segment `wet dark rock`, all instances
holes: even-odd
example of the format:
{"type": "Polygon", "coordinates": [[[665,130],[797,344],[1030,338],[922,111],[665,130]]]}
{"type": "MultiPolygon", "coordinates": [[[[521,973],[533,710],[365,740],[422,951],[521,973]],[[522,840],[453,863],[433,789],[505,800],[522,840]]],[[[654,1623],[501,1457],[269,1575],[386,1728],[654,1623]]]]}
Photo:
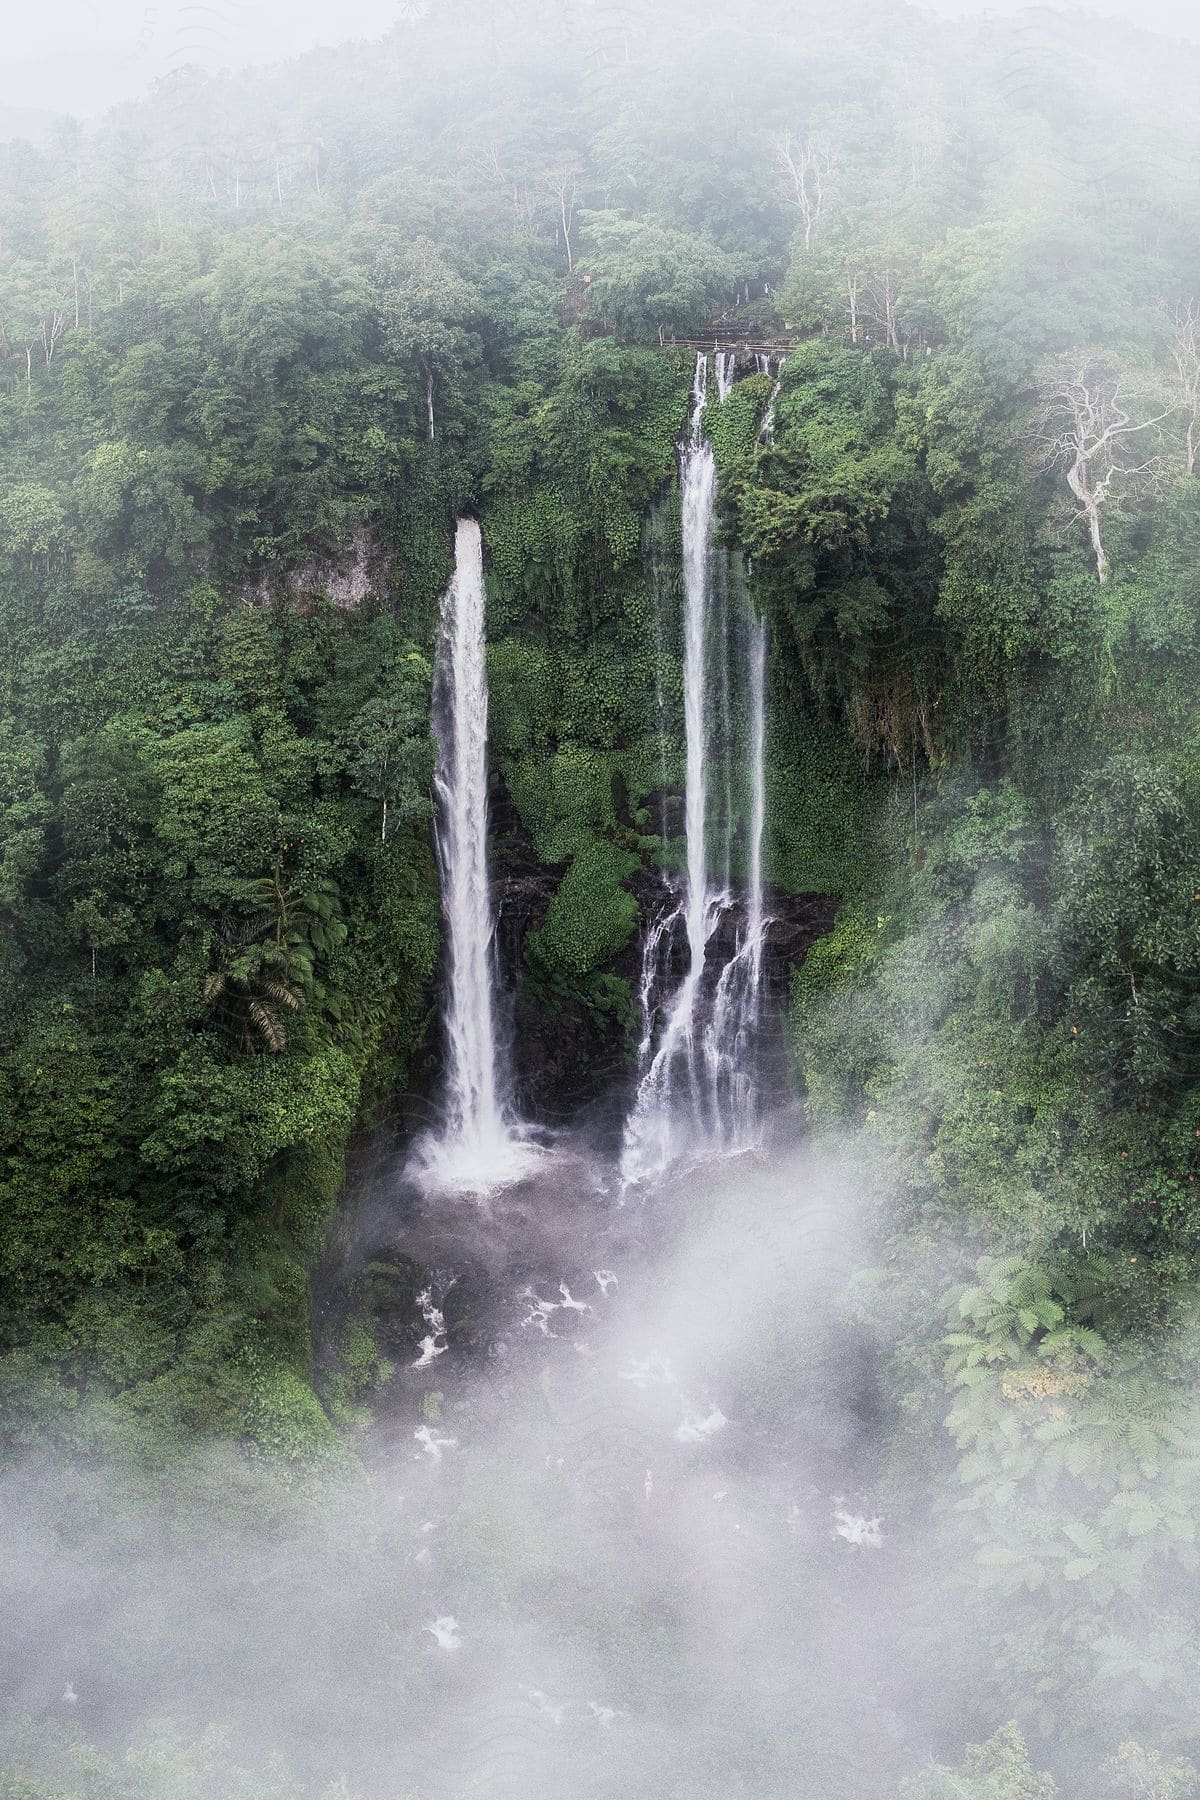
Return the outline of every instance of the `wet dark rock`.
{"type": "MultiPolygon", "coordinates": [[[[508,1041],[511,1073],[524,1115],[559,1123],[584,1111],[625,1115],[641,1023],[638,1002],[644,935],[650,924],[678,908],[682,889],[669,885],[657,871],[636,871],[627,884],[638,901],[639,923],[626,948],[605,971],[628,983],[629,1004],[619,1010],[606,1006],[604,995],[593,982],[547,990],[525,959],[526,938],[544,917],[564,870],[539,864],[530,849],[524,856],[516,848],[498,860],[494,874],[502,1020],[508,1041]]],[[[792,971],[801,964],[813,942],[832,927],[838,903],[828,895],[795,895],[773,888],[765,895],[767,920],[763,970],[763,1030],[759,1053],[771,1095],[782,1098],[788,1088],[781,1022],[789,1000],[792,971]]],[[[708,963],[713,984],[732,955],[746,922],[746,896],[737,891],[710,938],[708,963]]],[[[682,916],[664,943],[659,987],[672,992],[684,975],[688,952],[682,916]]]]}
{"type": "MultiPolygon", "coordinates": [[[[542,863],[501,780],[494,779],[489,799],[493,898],[496,918],[497,1030],[520,1116],[556,1126],[572,1122],[590,1127],[601,1141],[618,1137],[632,1094],[641,1018],[638,1003],[644,933],[650,924],[679,907],[683,881],[672,886],[659,871],[642,867],[626,883],[638,903],[639,923],[622,953],[603,969],[576,982],[551,981],[526,955],[529,936],[542,922],[568,865],[542,863]],[[605,978],[615,976],[628,986],[624,1005],[605,978]]],[[[765,894],[766,931],[763,974],[762,1036],[757,1049],[768,1098],[784,1098],[789,1085],[782,1027],[793,974],[815,940],[832,928],[838,901],[822,894],[796,895],[772,886],[765,894]]],[[[714,985],[745,926],[746,897],[734,883],[734,896],[710,938],[709,968],[714,985]]],[[[682,917],[663,943],[659,986],[669,993],[683,977],[688,951],[682,917]]],[[[438,1090],[442,1044],[435,1031],[425,1062],[414,1071],[414,1103],[438,1090]]],[[[431,1002],[438,1018],[444,1011],[445,961],[436,972],[431,1002]]]]}

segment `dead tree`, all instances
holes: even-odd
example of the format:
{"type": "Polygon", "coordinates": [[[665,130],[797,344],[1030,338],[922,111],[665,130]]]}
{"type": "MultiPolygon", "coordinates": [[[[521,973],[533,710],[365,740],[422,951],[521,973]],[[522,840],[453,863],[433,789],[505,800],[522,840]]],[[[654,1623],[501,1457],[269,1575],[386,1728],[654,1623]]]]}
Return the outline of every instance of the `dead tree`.
{"type": "Polygon", "coordinates": [[[1200,418],[1200,306],[1194,298],[1177,308],[1175,317],[1176,329],[1173,352],[1186,424],[1186,467],[1189,474],[1194,473],[1197,453],[1197,437],[1200,418]]]}
{"type": "Polygon", "coordinates": [[[805,250],[810,249],[813,234],[822,214],[824,199],[824,183],[832,168],[832,154],[824,140],[810,136],[801,142],[794,138],[790,131],[785,131],[776,141],[776,152],[781,169],[789,180],[793,197],[803,223],[805,250]]]}
{"type": "Polygon", "coordinates": [[[865,318],[877,327],[886,346],[899,356],[904,353],[900,333],[899,310],[901,295],[901,273],[892,256],[886,251],[875,260],[862,279],[861,302],[858,293],[858,280],[856,276],[852,326],[856,329],[859,318],[865,318]]]}
{"type": "Polygon", "coordinates": [[[574,245],[572,240],[579,197],[579,168],[573,163],[564,163],[547,170],[539,179],[537,185],[539,199],[548,203],[553,210],[555,240],[565,251],[568,275],[574,271],[574,245]]]}
{"type": "Polygon", "coordinates": [[[65,310],[51,304],[39,322],[39,330],[45,363],[48,367],[52,360],[55,348],[65,326],[65,310]]]}
{"type": "Polygon", "coordinates": [[[572,170],[555,177],[552,190],[558,201],[559,213],[567,261],[568,273],[573,273],[573,253],[571,235],[578,195],[578,176],[576,171],[572,170]]]}
{"type": "Polygon", "coordinates": [[[1062,468],[1078,509],[1075,517],[1086,523],[1100,583],[1106,583],[1111,568],[1102,535],[1102,516],[1109,503],[1132,497],[1138,492],[1157,485],[1163,470],[1163,457],[1153,454],[1136,460],[1134,440],[1170,415],[1175,406],[1138,421],[1128,409],[1120,380],[1098,362],[1084,362],[1068,367],[1038,408],[1032,425],[1044,468],[1062,468]]]}

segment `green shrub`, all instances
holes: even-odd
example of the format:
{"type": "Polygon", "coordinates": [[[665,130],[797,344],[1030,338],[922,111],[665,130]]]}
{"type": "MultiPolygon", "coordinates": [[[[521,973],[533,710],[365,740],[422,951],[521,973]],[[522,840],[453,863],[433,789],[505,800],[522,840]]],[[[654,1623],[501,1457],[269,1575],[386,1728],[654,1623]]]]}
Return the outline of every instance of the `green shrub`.
{"type": "Polygon", "coordinates": [[[615,958],[630,940],[637,920],[637,900],[621,885],[637,865],[637,859],[602,838],[574,836],[570,864],[551,901],[546,918],[529,937],[529,954],[554,976],[581,977],[615,958]]]}

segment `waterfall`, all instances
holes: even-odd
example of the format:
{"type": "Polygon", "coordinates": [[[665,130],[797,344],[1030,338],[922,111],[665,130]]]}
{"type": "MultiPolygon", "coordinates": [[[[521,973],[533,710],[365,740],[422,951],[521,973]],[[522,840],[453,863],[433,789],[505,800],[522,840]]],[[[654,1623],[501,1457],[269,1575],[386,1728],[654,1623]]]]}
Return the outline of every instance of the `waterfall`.
{"type": "Polygon", "coordinates": [[[776,405],[782,384],[782,370],[787,357],[780,357],[775,380],[759,432],[760,440],[769,442],[773,439],[774,431],[776,405]]]}
{"type": "Polygon", "coordinates": [[[753,947],[754,977],[756,991],[760,981],[764,930],[765,926],[762,855],[765,826],[765,729],[766,629],[764,621],[756,618],[751,627],[749,666],[751,721],[750,759],[751,791],[749,881],[747,924],[748,934],[753,947]]]}
{"type": "Polygon", "coordinates": [[[685,822],[687,853],[687,880],[685,912],[689,965],[667,1036],[690,1037],[697,990],[703,970],[707,938],[710,928],[707,861],[707,705],[706,658],[711,592],[711,541],[716,488],[715,465],[712,448],[701,428],[707,388],[707,358],[697,356],[690,437],[681,455],[682,542],[684,579],[684,702],[686,759],[685,822]]]}
{"type": "Polygon", "coordinates": [[[737,351],[722,352],[718,351],[715,355],[715,367],[717,379],[719,401],[723,404],[728,397],[736,377],[737,351]]]}
{"type": "Polygon", "coordinates": [[[438,744],[435,786],[437,805],[436,837],[447,942],[447,976],[445,1009],[446,1081],[443,1131],[419,1147],[421,1171],[441,1186],[482,1192],[512,1179],[526,1165],[528,1147],[512,1122],[503,1087],[495,1023],[493,952],[494,929],[487,861],[488,807],[487,723],[488,701],[485,653],[485,590],[481,531],[477,521],[464,518],[457,522],[454,575],[442,598],[434,684],[434,726],[438,744]]]}
{"type": "Polygon", "coordinates": [[[759,1143],[761,1085],[757,1060],[766,917],[763,901],[763,832],[766,822],[766,629],[761,619],[753,619],[748,626],[747,661],[748,741],[748,832],[745,919],[734,950],[717,980],[710,1018],[703,1030],[703,1057],[709,1090],[714,1097],[712,1149],[746,1151],[759,1143]]]}
{"type": "Polygon", "coordinates": [[[456,528],[455,573],[443,599],[438,659],[438,762],[435,785],[439,808],[437,838],[448,939],[447,1068],[447,1135],[460,1143],[482,1146],[504,1135],[497,1095],[491,959],[492,925],[487,865],[487,696],[484,627],[485,603],[481,531],[475,520],[462,519],[456,528]]]}
{"type": "Polygon", "coordinates": [[[734,953],[721,972],[703,1041],[707,1078],[716,1102],[714,1112],[718,1150],[734,1151],[752,1148],[760,1139],[760,1083],[757,1062],[762,966],[766,924],[762,872],[762,851],[765,822],[765,679],[766,635],[764,622],[756,619],[749,624],[747,657],[749,724],[748,769],[749,782],[748,845],[745,919],[734,953]]]}
{"type": "MultiPolygon", "coordinates": [[[[749,791],[745,917],[732,953],[718,973],[710,964],[709,941],[732,907],[729,873],[733,821],[731,764],[728,589],[712,540],[717,482],[712,448],[702,430],[709,368],[703,353],[697,355],[688,430],[679,447],[682,522],[686,867],[683,895],[645,934],[640,992],[643,1022],[636,1098],[626,1125],[621,1178],[627,1185],[657,1174],[682,1155],[709,1154],[748,1147],[756,1138],[758,1084],[753,1064],[765,929],[761,847],[764,829],[765,629],[756,619],[746,629],[749,791]],[[717,716],[723,723],[725,884],[714,892],[709,869],[711,741],[708,721],[717,716]],[[686,947],[686,963],[674,991],[663,997],[664,975],[681,925],[686,947]]],[[[732,388],[734,355],[717,354],[718,393],[724,398],[732,388]]]]}

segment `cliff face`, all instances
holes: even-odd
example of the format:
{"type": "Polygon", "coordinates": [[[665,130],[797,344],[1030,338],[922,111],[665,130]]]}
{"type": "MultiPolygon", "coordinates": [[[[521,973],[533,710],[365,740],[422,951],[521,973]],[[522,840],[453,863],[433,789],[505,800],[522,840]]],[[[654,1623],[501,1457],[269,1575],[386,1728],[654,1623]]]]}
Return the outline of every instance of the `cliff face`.
{"type": "Polygon", "coordinates": [[[247,592],[247,597],[262,605],[279,596],[301,611],[321,596],[343,612],[355,612],[370,598],[384,600],[388,596],[391,579],[391,558],[369,526],[361,525],[354,530],[340,554],[314,557],[290,569],[264,568],[247,592]]]}
{"type": "MultiPolygon", "coordinates": [[[[550,1122],[589,1112],[605,1123],[625,1113],[633,1080],[633,1061],[641,1025],[638,994],[645,929],[677,904],[677,897],[658,873],[640,869],[628,883],[638,902],[638,925],[626,948],[596,979],[553,989],[542,983],[525,955],[528,936],[542,923],[562,872],[511,853],[494,876],[502,1017],[507,1025],[508,1049],[518,1102],[525,1115],[550,1122]]],[[[773,887],[766,894],[767,927],[763,962],[762,1031],[758,1052],[770,1095],[782,1098],[789,1087],[783,1028],[793,970],[802,964],[812,944],[832,928],[838,902],[825,894],[794,895],[773,887]]],[[[745,922],[745,900],[737,895],[710,939],[710,961],[717,970],[730,959],[745,922]]],[[[667,990],[673,990],[683,976],[688,955],[682,919],[664,944],[660,966],[667,990]]]]}

